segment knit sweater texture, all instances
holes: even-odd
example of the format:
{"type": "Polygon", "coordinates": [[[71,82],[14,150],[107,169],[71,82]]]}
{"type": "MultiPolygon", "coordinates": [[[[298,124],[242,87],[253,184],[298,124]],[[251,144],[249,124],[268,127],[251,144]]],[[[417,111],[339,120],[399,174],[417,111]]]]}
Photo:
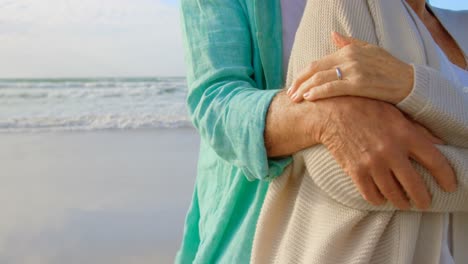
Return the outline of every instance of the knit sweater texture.
{"type": "MultiPolygon", "coordinates": [[[[458,190],[453,193],[444,192],[426,169],[416,162],[411,161],[415,168],[423,177],[432,195],[432,205],[430,209],[422,212],[414,208],[408,211],[399,211],[389,203],[382,206],[373,206],[364,200],[351,180],[324,145],[317,145],[298,152],[293,157],[293,162],[284,172],[270,184],[258,221],[251,258],[251,263],[285,263],[356,264],[367,263],[390,264],[438,264],[441,250],[444,216],[449,213],[452,221],[453,253],[456,264],[468,263],[468,92],[458,79],[448,59],[435,42],[430,33],[418,17],[404,0],[309,0],[297,33],[289,64],[287,84],[291,84],[294,79],[309,63],[336,51],[336,47],[329,41],[331,32],[335,31],[381,46],[398,58],[414,66],[414,89],[397,107],[428,128],[448,144],[435,146],[448,158],[458,178],[458,190]]],[[[444,10],[430,7],[464,52],[468,55],[468,12],[444,10]]]]}

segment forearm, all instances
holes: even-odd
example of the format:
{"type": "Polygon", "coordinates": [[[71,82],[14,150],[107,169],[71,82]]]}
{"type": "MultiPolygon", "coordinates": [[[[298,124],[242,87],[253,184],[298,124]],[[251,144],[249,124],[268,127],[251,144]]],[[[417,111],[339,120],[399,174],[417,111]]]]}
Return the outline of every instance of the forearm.
{"type": "Polygon", "coordinates": [[[429,67],[420,65],[415,65],[415,82],[412,92],[402,101],[396,106],[407,113],[417,121],[424,125],[434,133],[450,145],[463,148],[468,148],[468,96],[461,84],[449,80],[438,71],[429,67]]]}
{"type": "Polygon", "coordinates": [[[304,102],[306,103],[296,104],[292,102],[283,90],[274,97],[271,103],[267,114],[264,135],[265,145],[268,157],[274,158],[275,157],[287,156],[306,148],[319,144],[319,140],[324,121],[327,120],[327,115],[323,105],[319,103],[304,102]]]}
{"type": "Polygon", "coordinates": [[[248,21],[245,15],[244,8],[238,1],[225,0],[213,1],[198,1],[182,0],[181,5],[181,22],[183,30],[185,56],[188,70],[187,75],[188,92],[187,97],[187,107],[191,121],[197,129],[203,141],[216,153],[217,157],[239,169],[248,180],[268,180],[280,175],[283,170],[290,162],[290,158],[272,160],[267,157],[264,141],[264,135],[266,115],[272,99],[279,90],[273,89],[266,90],[264,85],[251,77],[260,75],[252,64],[254,48],[248,21]]]}
{"type": "MultiPolygon", "coordinates": [[[[265,132],[265,144],[269,158],[292,154],[302,149],[318,144],[321,131],[324,122],[327,122],[327,111],[320,101],[314,102],[305,102],[298,104],[292,102],[285,92],[280,92],[272,102],[268,114],[265,132]]],[[[329,16],[324,16],[323,27],[313,29],[307,37],[296,39],[295,49],[306,50],[309,48],[315,52],[304,53],[289,64],[286,86],[289,87],[297,76],[299,72],[312,62],[317,60],[329,54],[330,51],[336,49],[333,44],[326,41],[320,41],[328,38],[332,30],[344,32],[350,35],[354,35],[370,42],[378,42],[373,30],[365,30],[349,31],[343,24],[337,23],[335,14],[329,16]],[[331,25],[340,25],[340,28],[335,28],[331,25]]],[[[331,1],[321,2],[317,0],[308,2],[308,5],[321,6],[323,10],[330,4],[330,10],[334,10],[339,7],[353,15],[358,16],[365,17],[371,25],[372,21],[369,14],[365,15],[363,13],[366,9],[355,10],[354,6],[348,7],[346,1],[331,1]]],[[[306,16],[306,19],[316,20],[306,16]]],[[[363,3],[366,0],[358,0],[363,3]]]]}

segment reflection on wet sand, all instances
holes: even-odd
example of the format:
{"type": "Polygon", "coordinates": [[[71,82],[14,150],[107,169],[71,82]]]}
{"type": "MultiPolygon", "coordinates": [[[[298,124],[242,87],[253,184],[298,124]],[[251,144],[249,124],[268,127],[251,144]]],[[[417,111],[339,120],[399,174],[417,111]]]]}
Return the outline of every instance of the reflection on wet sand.
{"type": "Polygon", "coordinates": [[[0,135],[0,158],[3,164],[0,176],[0,198],[3,213],[0,222],[0,263],[16,264],[67,263],[171,263],[180,242],[185,214],[189,205],[194,181],[198,148],[198,138],[193,130],[189,129],[138,131],[46,134],[0,135]]]}

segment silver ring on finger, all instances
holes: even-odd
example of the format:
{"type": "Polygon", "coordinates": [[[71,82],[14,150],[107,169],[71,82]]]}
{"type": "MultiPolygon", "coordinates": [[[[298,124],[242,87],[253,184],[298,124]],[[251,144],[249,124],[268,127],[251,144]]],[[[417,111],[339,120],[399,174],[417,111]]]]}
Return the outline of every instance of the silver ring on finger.
{"type": "Polygon", "coordinates": [[[338,67],[335,68],[338,80],[343,80],[343,75],[341,69],[338,67]]]}

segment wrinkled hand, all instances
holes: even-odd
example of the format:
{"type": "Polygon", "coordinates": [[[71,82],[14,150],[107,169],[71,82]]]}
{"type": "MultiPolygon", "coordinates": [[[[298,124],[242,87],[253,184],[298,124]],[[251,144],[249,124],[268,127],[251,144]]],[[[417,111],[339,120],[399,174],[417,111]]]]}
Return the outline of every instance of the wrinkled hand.
{"type": "Polygon", "coordinates": [[[338,33],[332,32],[332,39],[339,49],[338,51],[319,60],[312,63],[302,71],[289,89],[288,94],[294,102],[300,102],[304,100],[312,101],[325,98],[348,95],[364,97],[388,102],[393,104],[397,104],[410,94],[413,87],[414,77],[414,71],[412,66],[396,58],[382,48],[353,38],[343,36],[338,33]],[[336,71],[337,66],[341,71],[342,75],[342,80],[338,80],[338,75],[336,71]]]}
{"type": "Polygon", "coordinates": [[[327,99],[316,102],[328,111],[328,120],[324,122],[320,138],[320,142],[325,145],[346,173],[350,176],[364,198],[372,204],[379,205],[388,200],[398,208],[404,210],[410,207],[409,198],[417,208],[426,209],[430,206],[431,196],[421,175],[417,173],[409,159],[414,159],[427,169],[445,191],[456,191],[456,178],[450,164],[444,156],[434,145],[443,143],[436,138],[422,126],[408,119],[393,105],[380,101],[350,96],[327,99]]]}

